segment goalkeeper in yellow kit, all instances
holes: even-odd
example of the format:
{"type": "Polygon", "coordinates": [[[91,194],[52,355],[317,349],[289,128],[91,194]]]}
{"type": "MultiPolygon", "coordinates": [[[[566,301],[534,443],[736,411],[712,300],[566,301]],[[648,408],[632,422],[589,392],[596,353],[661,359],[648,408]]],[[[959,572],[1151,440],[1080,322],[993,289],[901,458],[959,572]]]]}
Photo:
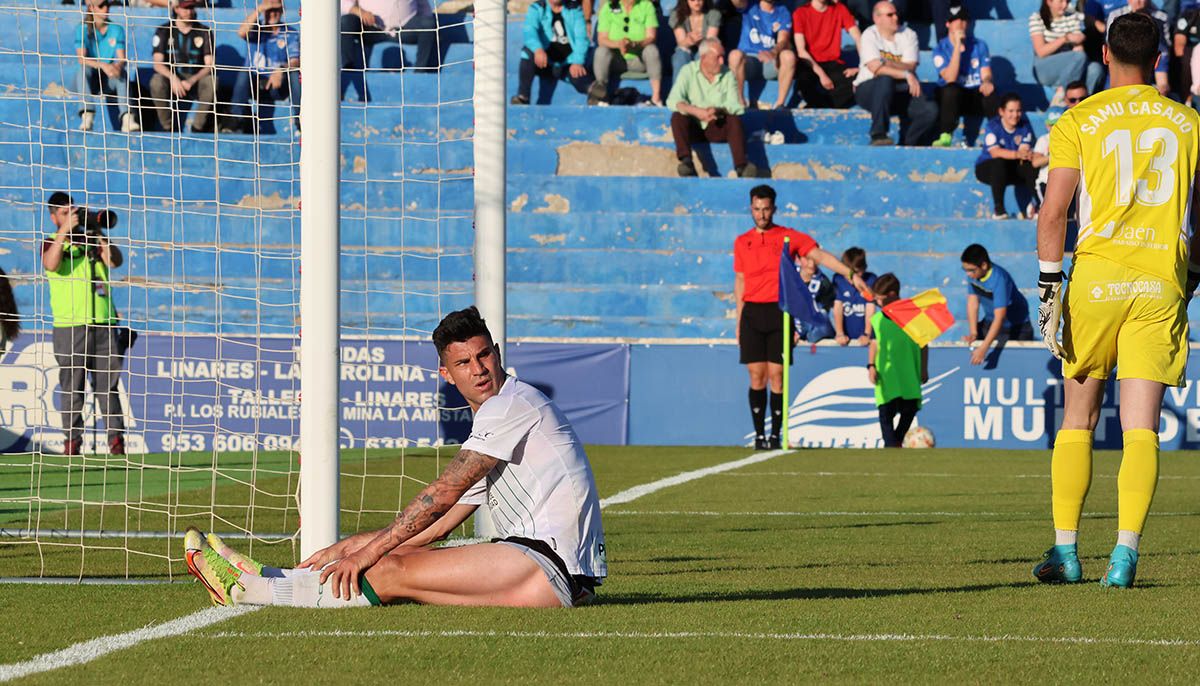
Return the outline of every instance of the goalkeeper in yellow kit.
{"type": "Polygon", "coordinates": [[[1037,229],[1040,304],[1039,323],[1046,346],[1062,361],[1065,392],[1063,422],[1055,440],[1052,461],[1052,503],[1056,542],[1033,572],[1043,582],[1078,582],[1083,577],[1075,545],[1082,508],[1091,481],[1092,439],[1108,377],[1117,368],[1124,450],[1118,480],[1118,538],[1101,585],[1131,587],[1136,574],[1138,544],[1157,483],[1159,451],[1157,430],[1165,387],[1182,385],[1188,354],[1187,303],[1200,280],[1200,266],[1190,263],[1188,254],[1200,256],[1193,242],[1193,189],[1200,143],[1200,118],[1195,111],[1159,95],[1149,82],[1159,57],[1160,32],[1152,17],[1132,12],[1113,21],[1102,54],[1111,74],[1111,86],[1066,112],[1051,131],[1049,182],[1037,229]],[[1079,233],[1065,302],[1059,301],[1067,210],[1078,189],[1079,233]],[[1060,316],[1064,322],[1062,343],[1057,340],[1060,316]]]}

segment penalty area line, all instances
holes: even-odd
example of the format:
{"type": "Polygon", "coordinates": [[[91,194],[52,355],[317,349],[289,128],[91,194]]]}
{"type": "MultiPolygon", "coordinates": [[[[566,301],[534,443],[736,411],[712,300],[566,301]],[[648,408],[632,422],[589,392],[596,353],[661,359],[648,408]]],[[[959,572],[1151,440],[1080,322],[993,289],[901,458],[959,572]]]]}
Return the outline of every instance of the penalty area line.
{"type": "Polygon", "coordinates": [[[602,631],[566,632],[470,630],[333,630],[329,631],[255,632],[219,632],[198,634],[195,638],[228,639],[362,638],[499,638],[560,640],[565,639],[716,639],[764,641],[898,642],[1050,643],[1055,644],[1190,647],[1200,646],[1200,640],[1188,639],[1150,639],[1071,636],[985,635],[909,634],[899,633],[861,634],[739,632],[696,632],[688,631],[670,632],[602,631]]]}
{"type": "Polygon", "coordinates": [[[0,682],[6,681],[60,668],[87,663],[111,653],[133,647],[143,642],[185,634],[240,615],[261,609],[255,606],[236,606],[232,607],[214,607],[157,625],[152,625],[130,632],[102,637],[74,644],[62,650],[39,655],[25,662],[0,665],[0,682]]]}

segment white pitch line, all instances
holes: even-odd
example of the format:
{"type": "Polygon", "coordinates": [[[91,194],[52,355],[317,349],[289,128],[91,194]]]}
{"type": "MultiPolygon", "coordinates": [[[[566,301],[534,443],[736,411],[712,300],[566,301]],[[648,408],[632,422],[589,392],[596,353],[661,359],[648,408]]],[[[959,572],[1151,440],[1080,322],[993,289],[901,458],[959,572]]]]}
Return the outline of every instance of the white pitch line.
{"type": "MultiPolygon", "coordinates": [[[[933,511],[692,511],[665,510],[617,510],[608,512],[605,516],[686,516],[709,517],[734,516],[767,517],[911,517],[929,516],[950,517],[969,517],[1042,516],[1049,514],[1045,512],[1014,511],[1010,512],[933,511]]],[[[1152,512],[1154,517],[1183,517],[1200,516],[1200,511],[1179,511],[1175,512],[1152,512]]],[[[1083,514],[1082,518],[1112,518],[1117,516],[1117,512],[1092,512],[1083,514]]]]}
{"type": "MultiPolygon", "coordinates": [[[[40,655],[26,662],[0,665],[0,682],[68,666],[86,663],[110,653],[136,645],[144,641],[180,635],[262,608],[256,606],[236,606],[228,608],[211,608],[159,625],[145,628],[123,634],[113,635],[75,644],[59,651],[40,655]]],[[[758,463],[788,453],[782,450],[759,453],[741,459],[679,474],[625,490],[600,501],[600,508],[628,502],[671,486],[682,484],[710,475],[758,463]]]]}
{"type": "Polygon", "coordinates": [[[184,634],[261,608],[254,606],[236,606],[232,607],[214,607],[157,625],[148,626],[131,632],[102,637],[74,644],[62,650],[43,654],[24,662],[0,665],[0,682],[65,667],[87,663],[110,653],[129,648],[146,641],[184,634]]]}
{"type": "Polygon", "coordinates": [[[689,482],[707,476],[732,470],[766,461],[791,452],[784,450],[775,450],[755,454],[745,458],[679,474],[652,482],[633,487],[601,500],[600,505],[602,509],[613,505],[625,503],[669,487],[689,482]]]}
{"type": "Polygon", "coordinates": [[[1155,646],[1168,647],[1199,647],[1200,639],[1148,639],[1071,636],[1052,637],[1012,635],[997,635],[893,634],[769,633],[741,632],[644,632],[610,631],[569,632],[466,630],[333,630],[329,631],[262,632],[217,632],[209,634],[199,634],[197,638],[227,639],[258,638],[290,639],[295,638],[455,638],[469,637],[492,638],[543,639],[559,640],[564,639],[733,639],[777,641],[888,642],[968,642],[991,643],[1021,642],[1091,645],[1155,646]]]}
{"type": "MultiPolygon", "coordinates": [[[[1050,479],[1050,473],[1038,474],[1003,474],[993,475],[958,473],[932,473],[910,472],[899,473],[889,472],[844,472],[822,471],[777,471],[771,472],[757,471],[728,473],[723,476],[736,477],[790,476],[823,477],[881,477],[894,478],[899,477],[985,479],[991,480],[1008,478],[1013,479],[1050,479]]],[[[1160,475],[1158,480],[1200,480],[1200,475],[1160,475]]],[[[1118,475],[1095,475],[1092,479],[1116,479],[1118,475]]]]}

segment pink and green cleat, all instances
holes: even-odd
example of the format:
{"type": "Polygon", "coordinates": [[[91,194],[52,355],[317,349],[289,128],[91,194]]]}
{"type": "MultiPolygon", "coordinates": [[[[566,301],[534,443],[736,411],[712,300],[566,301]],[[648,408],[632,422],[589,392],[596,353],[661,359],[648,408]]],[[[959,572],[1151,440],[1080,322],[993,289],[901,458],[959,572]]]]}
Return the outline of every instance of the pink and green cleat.
{"type": "Polygon", "coordinates": [[[228,606],[234,604],[233,589],[245,590],[239,580],[242,572],[223,558],[205,541],[204,534],[194,527],[190,527],[186,530],[184,539],[185,559],[189,572],[203,584],[208,592],[214,605],[228,606]]]}
{"type": "Polygon", "coordinates": [[[249,557],[236,551],[229,546],[215,533],[209,533],[206,538],[208,545],[227,561],[242,572],[258,576],[263,576],[263,565],[249,557]]]}

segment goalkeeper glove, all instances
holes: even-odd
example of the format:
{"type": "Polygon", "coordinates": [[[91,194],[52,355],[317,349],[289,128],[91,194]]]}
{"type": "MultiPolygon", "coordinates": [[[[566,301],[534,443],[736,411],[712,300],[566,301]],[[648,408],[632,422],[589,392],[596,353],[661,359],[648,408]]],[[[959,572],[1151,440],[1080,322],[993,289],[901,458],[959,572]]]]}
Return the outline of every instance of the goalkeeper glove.
{"type": "Polygon", "coordinates": [[[1057,358],[1061,360],[1064,354],[1063,349],[1059,343],[1057,337],[1062,311],[1060,295],[1063,281],[1063,275],[1060,262],[1058,271],[1041,271],[1038,283],[1039,301],[1038,321],[1043,341],[1048,350],[1057,358]]]}
{"type": "Polygon", "coordinates": [[[1185,290],[1185,298],[1186,302],[1190,302],[1198,286],[1200,286],[1200,265],[1189,262],[1185,290]]]}

